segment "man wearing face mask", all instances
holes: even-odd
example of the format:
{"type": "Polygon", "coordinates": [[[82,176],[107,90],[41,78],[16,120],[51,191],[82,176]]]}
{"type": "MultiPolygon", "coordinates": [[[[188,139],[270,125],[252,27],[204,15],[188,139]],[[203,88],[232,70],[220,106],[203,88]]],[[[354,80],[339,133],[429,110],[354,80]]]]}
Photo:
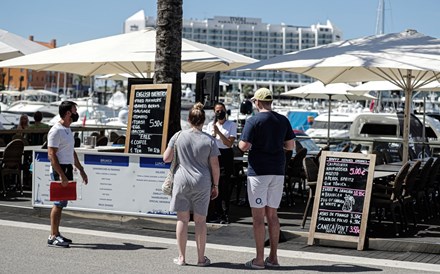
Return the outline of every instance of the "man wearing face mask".
{"type": "MultiPolygon", "coordinates": [[[[59,107],[59,114],[61,118],[59,122],[52,126],[48,134],[48,156],[51,163],[50,171],[52,180],[57,181],[61,181],[61,186],[67,186],[69,181],[73,181],[73,164],[78,169],[85,185],[88,183],[88,178],[74,150],[74,137],[70,127],[72,123],[77,121],[79,117],[77,110],[76,103],[69,101],[63,101],[59,107]]],[[[67,201],[55,201],[50,214],[51,230],[51,234],[48,239],[48,246],[61,247],[68,247],[73,240],[63,237],[60,233],[59,228],[61,217],[62,209],[67,206],[67,201]]]]}
{"type": "Polygon", "coordinates": [[[237,125],[235,122],[227,120],[226,115],[226,106],[222,103],[216,103],[214,107],[215,117],[214,121],[210,122],[207,127],[206,132],[214,137],[221,154],[219,157],[220,169],[219,194],[217,198],[213,201],[215,205],[215,216],[208,216],[213,221],[218,221],[221,223],[225,224],[229,223],[229,213],[231,189],[230,179],[233,172],[233,161],[234,155],[232,147],[237,135],[237,125]]]}

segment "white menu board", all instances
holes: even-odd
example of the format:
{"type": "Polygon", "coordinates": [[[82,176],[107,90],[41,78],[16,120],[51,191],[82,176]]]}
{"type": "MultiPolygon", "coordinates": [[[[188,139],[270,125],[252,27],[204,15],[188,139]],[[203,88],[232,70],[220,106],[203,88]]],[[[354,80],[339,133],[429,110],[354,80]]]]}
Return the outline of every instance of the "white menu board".
{"type": "MultiPolygon", "coordinates": [[[[161,155],[146,155],[117,153],[77,151],[78,157],[88,176],[89,185],[84,185],[80,176],[77,180],[77,200],[70,201],[66,209],[96,212],[102,212],[143,216],[147,216],[174,218],[176,213],[169,211],[170,196],[163,194],[161,186],[169,170],[170,165],[163,162],[161,155]]],[[[46,150],[35,150],[34,154],[33,167],[33,188],[32,199],[34,207],[52,207],[53,203],[49,199],[50,173],[50,164],[46,150]]]]}

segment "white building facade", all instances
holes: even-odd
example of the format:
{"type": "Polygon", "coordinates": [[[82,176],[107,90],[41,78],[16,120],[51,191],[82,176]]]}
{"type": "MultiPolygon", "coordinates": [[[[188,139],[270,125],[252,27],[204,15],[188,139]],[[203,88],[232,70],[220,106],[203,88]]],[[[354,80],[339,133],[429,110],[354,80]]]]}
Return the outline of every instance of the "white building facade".
{"type": "MultiPolygon", "coordinates": [[[[183,19],[183,38],[217,47],[223,48],[260,60],[266,59],[287,53],[334,42],[342,40],[342,32],[329,21],[324,24],[317,24],[309,27],[288,25],[283,23],[279,24],[264,24],[260,18],[216,16],[216,17],[203,20],[183,19]]],[[[243,84],[249,84],[255,87],[266,86],[272,89],[276,86],[283,86],[286,91],[292,88],[311,82],[312,78],[291,73],[271,71],[233,71],[222,74],[221,78],[241,88],[243,84]]],[[[124,32],[136,31],[149,27],[155,27],[156,20],[152,17],[146,17],[142,9],[124,22],[124,32]]]]}

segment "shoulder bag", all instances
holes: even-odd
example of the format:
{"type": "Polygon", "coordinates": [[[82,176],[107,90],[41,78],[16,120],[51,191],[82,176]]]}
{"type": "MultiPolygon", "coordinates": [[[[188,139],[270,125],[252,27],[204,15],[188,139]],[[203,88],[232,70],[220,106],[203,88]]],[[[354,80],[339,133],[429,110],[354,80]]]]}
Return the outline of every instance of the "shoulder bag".
{"type": "Polygon", "coordinates": [[[177,147],[177,141],[181,131],[179,131],[179,132],[174,143],[173,152],[173,159],[170,165],[170,169],[167,175],[163,184],[162,185],[162,190],[164,194],[171,196],[172,194],[174,176],[175,170],[177,166],[178,162],[177,147]]]}

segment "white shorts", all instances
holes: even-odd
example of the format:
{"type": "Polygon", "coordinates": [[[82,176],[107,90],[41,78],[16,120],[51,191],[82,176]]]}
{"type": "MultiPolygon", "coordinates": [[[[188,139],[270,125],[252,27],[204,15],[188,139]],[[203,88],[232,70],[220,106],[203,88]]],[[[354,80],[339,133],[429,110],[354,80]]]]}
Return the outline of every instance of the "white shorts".
{"type": "Polygon", "coordinates": [[[284,175],[265,175],[261,176],[247,176],[247,186],[248,198],[250,207],[255,208],[262,208],[267,206],[273,208],[278,208],[280,204],[282,196],[284,183],[284,175]]]}

